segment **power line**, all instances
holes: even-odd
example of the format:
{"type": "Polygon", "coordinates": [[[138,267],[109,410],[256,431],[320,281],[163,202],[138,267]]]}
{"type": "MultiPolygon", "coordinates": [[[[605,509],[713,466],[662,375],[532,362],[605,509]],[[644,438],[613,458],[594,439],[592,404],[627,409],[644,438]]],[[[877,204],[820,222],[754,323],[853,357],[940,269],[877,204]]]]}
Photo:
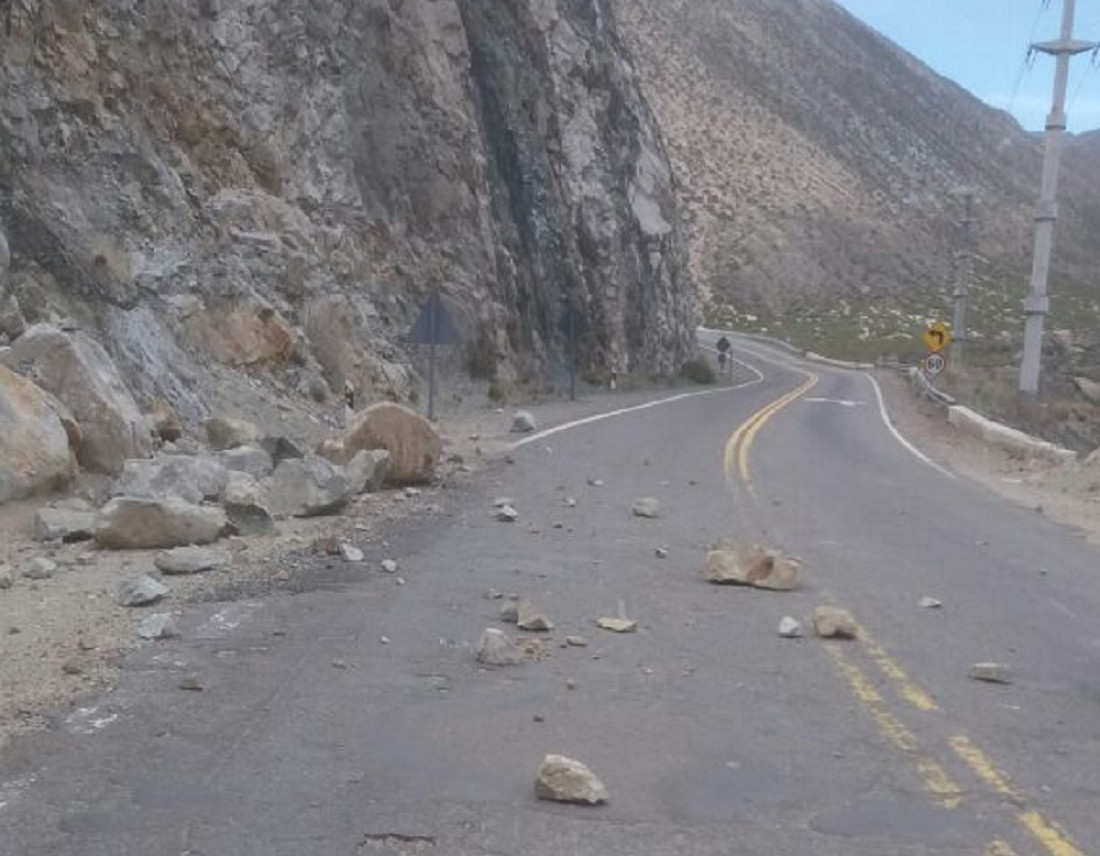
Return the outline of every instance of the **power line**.
{"type": "Polygon", "coordinates": [[[1093,69],[1097,67],[1098,56],[1100,58],[1100,48],[1092,51],[1092,60],[1086,68],[1070,100],[1067,112],[1071,112],[1089,77],[1093,69]]]}
{"type": "Polygon", "coordinates": [[[1049,9],[1050,0],[1042,0],[1034,18],[1026,44],[1027,50],[1019,69],[1011,91],[1007,112],[1012,114],[1016,99],[1025,74],[1033,66],[1036,53],[1034,48],[1035,36],[1043,13],[1049,9]]]}

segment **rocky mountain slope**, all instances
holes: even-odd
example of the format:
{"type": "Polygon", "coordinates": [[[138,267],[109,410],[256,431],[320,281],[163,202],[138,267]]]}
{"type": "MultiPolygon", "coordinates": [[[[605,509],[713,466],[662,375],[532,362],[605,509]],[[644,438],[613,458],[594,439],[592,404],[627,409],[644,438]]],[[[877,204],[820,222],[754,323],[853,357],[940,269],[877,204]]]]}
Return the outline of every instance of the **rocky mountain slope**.
{"type": "MultiPolygon", "coordinates": [[[[979,276],[991,281],[1027,278],[1042,141],[913,58],[828,0],[615,0],[670,149],[681,188],[693,277],[712,304],[767,314],[875,297],[908,299],[915,293],[945,293],[962,240],[957,222],[963,211],[959,190],[968,187],[977,194],[979,276]]],[[[1067,156],[1054,281],[1097,285],[1100,279],[1100,170],[1087,164],[1083,157],[1067,156]]]]}
{"type": "Polygon", "coordinates": [[[693,304],[683,276],[683,255],[669,165],[655,121],[642,97],[607,0],[522,0],[502,5],[470,0],[20,0],[0,5],[0,232],[7,235],[12,264],[0,292],[0,336],[11,341],[30,322],[59,321],[87,330],[106,347],[142,403],[166,398],[192,428],[212,410],[246,411],[260,419],[291,419],[300,400],[342,398],[347,383],[360,401],[413,396],[418,381],[402,337],[431,286],[442,286],[463,331],[460,362],[482,378],[507,382],[537,375],[560,358],[563,301],[572,301],[588,318],[580,354],[585,365],[651,372],[676,370],[693,343],[693,304]],[[275,393],[285,394],[282,411],[269,406],[275,393]]]}

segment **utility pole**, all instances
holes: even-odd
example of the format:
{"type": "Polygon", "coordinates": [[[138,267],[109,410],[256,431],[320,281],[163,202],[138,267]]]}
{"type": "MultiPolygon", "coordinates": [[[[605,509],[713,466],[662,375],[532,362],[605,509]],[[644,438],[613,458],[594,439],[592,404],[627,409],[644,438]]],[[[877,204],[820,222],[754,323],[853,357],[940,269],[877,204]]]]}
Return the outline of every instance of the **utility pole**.
{"type": "Polygon", "coordinates": [[[1030,292],[1024,303],[1025,324],[1023,357],[1020,368],[1019,390],[1032,395],[1038,393],[1044,320],[1049,308],[1047,287],[1055,223],[1058,217],[1057,194],[1059,163],[1066,126],[1065,104],[1070,60],[1072,56],[1097,49],[1097,43],[1074,40],[1072,36],[1076,0],[1064,0],[1060,39],[1034,44],[1033,49],[1056,57],[1056,65],[1052,108],[1046,122],[1045,148],[1040,196],[1035,216],[1035,237],[1030,292]]]}
{"type": "Polygon", "coordinates": [[[952,330],[954,337],[952,348],[952,357],[955,364],[960,367],[964,364],[967,338],[966,315],[969,290],[972,277],[973,259],[973,244],[972,235],[974,192],[970,187],[959,190],[965,201],[965,214],[960,223],[963,228],[963,248],[958,257],[959,263],[957,272],[955,289],[953,293],[954,307],[952,330]]]}

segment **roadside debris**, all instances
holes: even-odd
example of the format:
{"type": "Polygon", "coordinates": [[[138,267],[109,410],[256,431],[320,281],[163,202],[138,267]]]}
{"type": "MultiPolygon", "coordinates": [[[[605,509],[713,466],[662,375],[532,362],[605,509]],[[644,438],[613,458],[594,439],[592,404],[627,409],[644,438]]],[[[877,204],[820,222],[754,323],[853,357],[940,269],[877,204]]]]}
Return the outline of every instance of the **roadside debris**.
{"type": "Polygon", "coordinates": [[[858,634],[856,622],[848,611],[840,607],[828,605],[823,605],[815,608],[812,618],[813,626],[816,634],[821,638],[855,639],[858,634]]]}
{"type": "Polygon", "coordinates": [[[194,546],[185,546],[159,552],[154,557],[154,566],[164,574],[173,575],[189,575],[223,567],[231,563],[228,555],[221,551],[194,546]]]}
{"type": "Polygon", "coordinates": [[[973,680],[992,683],[1007,684],[1012,683],[1011,672],[1009,665],[993,662],[980,662],[972,665],[969,670],[968,677],[973,680]]]}
{"type": "Polygon", "coordinates": [[[496,520],[501,522],[512,523],[518,519],[519,515],[518,511],[510,505],[505,505],[496,510],[495,516],[496,520]]]}
{"type": "Polygon", "coordinates": [[[636,631],[637,627],[637,622],[631,619],[611,617],[601,617],[596,620],[597,626],[605,630],[618,633],[631,633],[636,631]]]}
{"type": "Polygon", "coordinates": [[[147,616],[139,625],[138,636],[144,639],[160,639],[178,636],[179,633],[175,619],[172,615],[165,613],[158,613],[147,616]]]}
{"type": "Polygon", "coordinates": [[[32,580],[43,580],[51,578],[55,575],[58,569],[57,563],[50,559],[42,557],[34,557],[29,563],[22,573],[23,577],[32,580]]]}
{"type": "Polygon", "coordinates": [[[136,578],[121,583],[119,587],[119,603],[123,606],[141,606],[155,602],[170,593],[170,588],[149,575],[142,575],[136,578]]]}
{"type": "Polygon", "coordinates": [[[522,600],[516,606],[516,622],[519,629],[528,631],[545,632],[552,630],[555,625],[530,601],[522,600]]]}
{"type": "Polygon", "coordinates": [[[511,431],[513,433],[530,433],[537,430],[537,423],[533,415],[529,411],[522,410],[514,412],[511,431]]]}
{"type": "Polygon", "coordinates": [[[358,563],[364,561],[364,555],[363,551],[353,545],[346,543],[342,543],[340,547],[341,553],[344,559],[349,562],[358,563]]]}
{"type": "Polygon", "coordinates": [[[640,497],[635,500],[631,509],[632,515],[643,518],[652,519],[659,517],[659,502],[657,498],[653,497],[640,497]]]}
{"type": "Polygon", "coordinates": [[[382,570],[387,573],[396,573],[398,569],[398,565],[396,561],[392,559],[385,559],[379,564],[382,570]]]}
{"type": "Polygon", "coordinates": [[[203,691],[204,687],[198,677],[192,676],[186,676],[181,679],[178,684],[178,689],[186,691],[203,691]]]}
{"type": "Polygon", "coordinates": [[[537,770],[535,787],[536,797],[543,800],[593,805],[605,803],[609,798],[608,790],[602,781],[582,762],[561,755],[547,754],[537,770]]]}
{"type": "Polygon", "coordinates": [[[801,623],[796,619],[790,616],[784,616],[780,621],[778,627],[778,633],[781,637],[788,638],[800,638],[803,634],[803,629],[801,623]]]}
{"type": "Polygon", "coordinates": [[[516,665],[523,662],[526,658],[524,650],[504,632],[496,628],[486,628],[479,641],[475,654],[477,661],[486,665],[501,666],[516,665]]]}
{"type": "Polygon", "coordinates": [[[654,552],[656,557],[660,559],[664,559],[668,557],[668,549],[664,547],[656,547],[654,552]]]}
{"type": "Polygon", "coordinates": [[[570,496],[563,499],[563,506],[570,508],[575,508],[577,504],[576,498],[570,496]]]}
{"type": "Polygon", "coordinates": [[[587,642],[582,636],[574,635],[565,636],[565,642],[568,647],[587,647],[587,642]]]}
{"type": "Polygon", "coordinates": [[[589,477],[587,480],[587,484],[592,487],[603,487],[605,483],[602,479],[589,477]]]}
{"type": "Polygon", "coordinates": [[[942,607],[942,602],[935,598],[928,596],[922,596],[919,601],[919,606],[923,608],[933,609],[942,607]]]}
{"type": "Polygon", "coordinates": [[[762,589],[788,591],[797,589],[800,584],[801,560],[777,550],[765,548],[755,544],[747,545],[735,545],[722,541],[708,552],[704,566],[704,579],[713,584],[750,586],[762,589]]]}

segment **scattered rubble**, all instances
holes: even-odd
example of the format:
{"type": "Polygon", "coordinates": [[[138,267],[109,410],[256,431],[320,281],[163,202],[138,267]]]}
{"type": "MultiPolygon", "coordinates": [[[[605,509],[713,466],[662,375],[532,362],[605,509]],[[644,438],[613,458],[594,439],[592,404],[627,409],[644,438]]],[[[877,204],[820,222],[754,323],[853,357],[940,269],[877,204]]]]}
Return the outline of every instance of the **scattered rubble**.
{"type": "Polygon", "coordinates": [[[502,607],[499,616],[499,620],[506,623],[518,623],[518,602],[514,601],[506,604],[502,607]]]}
{"type": "Polygon", "coordinates": [[[58,569],[57,563],[50,559],[43,557],[35,557],[29,562],[27,567],[23,570],[22,575],[24,578],[32,580],[43,580],[51,578],[55,575],[58,569]]]}
{"type": "Polygon", "coordinates": [[[667,558],[669,553],[668,549],[664,547],[656,547],[654,551],[656,558],[663,559],[667,558]]]}
{"type": "Polygon", "coordinates": [[[148,616],[139,624],[138,636],[144,639],[158,639],[174,637],[179,635],[178,629],[175,618],[171,615],[166,613],[157,613],[148,616]]]}
{"type": "Polygon", "coordinates": [[[637,622],[626,618],[608,617],[601,617],[596,620],[596,625],[602,629],[617,633],[631,633],[636,631],[637,627],[637,622]]]}
{"type": "Polygon", "coordinates": [[[184,546],[157,553],[153,559],[155,567],[166,575],[186,575],[195,574],[228,566],[231,561],[229,555],[221,551],[194,546],[184,546]]]}
{"type": "Polygon", "coordinates": [[[781,637],[788,638],[800,638],[803,634],[803,629],[801,623],[796,619],[790,616],[784,616],[779,623],[777,632],[781,637]]]}
{"type": "Polygon", "coordinates": [[[935,598],[928,596],[922,596],[919,601],[919,607],[933,609],[942,607],[942,602],[935,598]]]}
{"type": "Polygon", "coordinates": [[[511,431],[513,433],[531,433],[537,430],[537,423],[533,414],[528,411],[521,410],[515,412],[513,416],[511,431]]]}
{"type": "Polygon", "coordinates": [[[72,543],[92,539],[97,514],[91,510],[75,510],[67,508],[46,508],[40,509],[35,513],[33,523],[33,538],[38,541],[60,541],[64,543],[72,543]]]}
{"type": "Polygon", "coordinates": [[[858,627],[852,615],[846,610],[840,607],[828,605],[822,605],[815,608],[812,618],[813,627],[817,636],[824,638],[855,639],[858,634],[858,627]]]}
{"type": "Polygon", "coordinates": [[[170,588],[149,575],[143,575],[121,583],[119,587],[119,603],[123,606],[143,606],[157,601],[171,592],[170,588]]]}
{"type": "Polygon", "coordinates": [[[506,505],[496,510],[495,519],[500,522],[513,523],[518,519],[519,515],[518,511],[513,507],[509,505],[506,505]]]}
{"type": "Polygon", "coordinates": [[[535,791],[537,798],[552,801],[595,805],[607,802],[609,798],[608,790],[602,781],[582,762],[561,755],[547,754],[541,762],[536,775],[535,791]]]}
{"type": "Polygon", "coordinates": [[[553,623],[530,601],[522,600],[516,606],[516,622],[518,629],[537,632],[548,632],[554,628],[553,623]]]}
{"type": "Polygon", "coordinates": [[[751,586],[762,589],[789,591],[797,589],[800,583],[801,560],[776,550],[764,548],[758,545],[732,545],[728,543],[722,543],[708,552],[704,567],[704,577],[709,583],[751,586]]]}
{"type": "Polygon", "coordinates": [[[572,647],[587,647],[587,642],[584,637],[576,635],[569,635],[565,637],[565,645],[572,647]]]}
{"type": "Polygon", "coordinates": [[[341,554],[346,561],[353,563],[358,563],[363,561],[365,557],[363,551],[353,545],[344,542],[340,547],[341,554]]]}
{"type": "Polygon", "coordinates": [[[194,676],[185,676],[179,681],[177,685],[180,690],[187,691],[203,691],[204,687],[198,677],[194,676]]]}
{"type": "Polygon", "coordinates": [[[992,683],[1007,684],[1012,683],[1011,671],[1009,665],[993,662],[980,662],[972,665],[968,672],[968,677],[973,680],[992,683]]]}
{"type": "Polygon", "coordinates": [[[653,497],[640,497],[634,501],[631,511],[634,516],[651,519],[659,517],[659,500],[653,497]]]}
{"type": "Polygon", "coordinates": [[[387,573],[396,573],[398,569],[398,563],[392,559],[385,559],[379,564],[382,570],[387,573]]]}
{"type": "Polygon", "coordinates": [[[503,666],[519,664],[527,658],[522,648],[504,632],[495,628],[487,628],[483,633],[479,641],[475,654],[477,660],[486,665],[503,666]]]}

